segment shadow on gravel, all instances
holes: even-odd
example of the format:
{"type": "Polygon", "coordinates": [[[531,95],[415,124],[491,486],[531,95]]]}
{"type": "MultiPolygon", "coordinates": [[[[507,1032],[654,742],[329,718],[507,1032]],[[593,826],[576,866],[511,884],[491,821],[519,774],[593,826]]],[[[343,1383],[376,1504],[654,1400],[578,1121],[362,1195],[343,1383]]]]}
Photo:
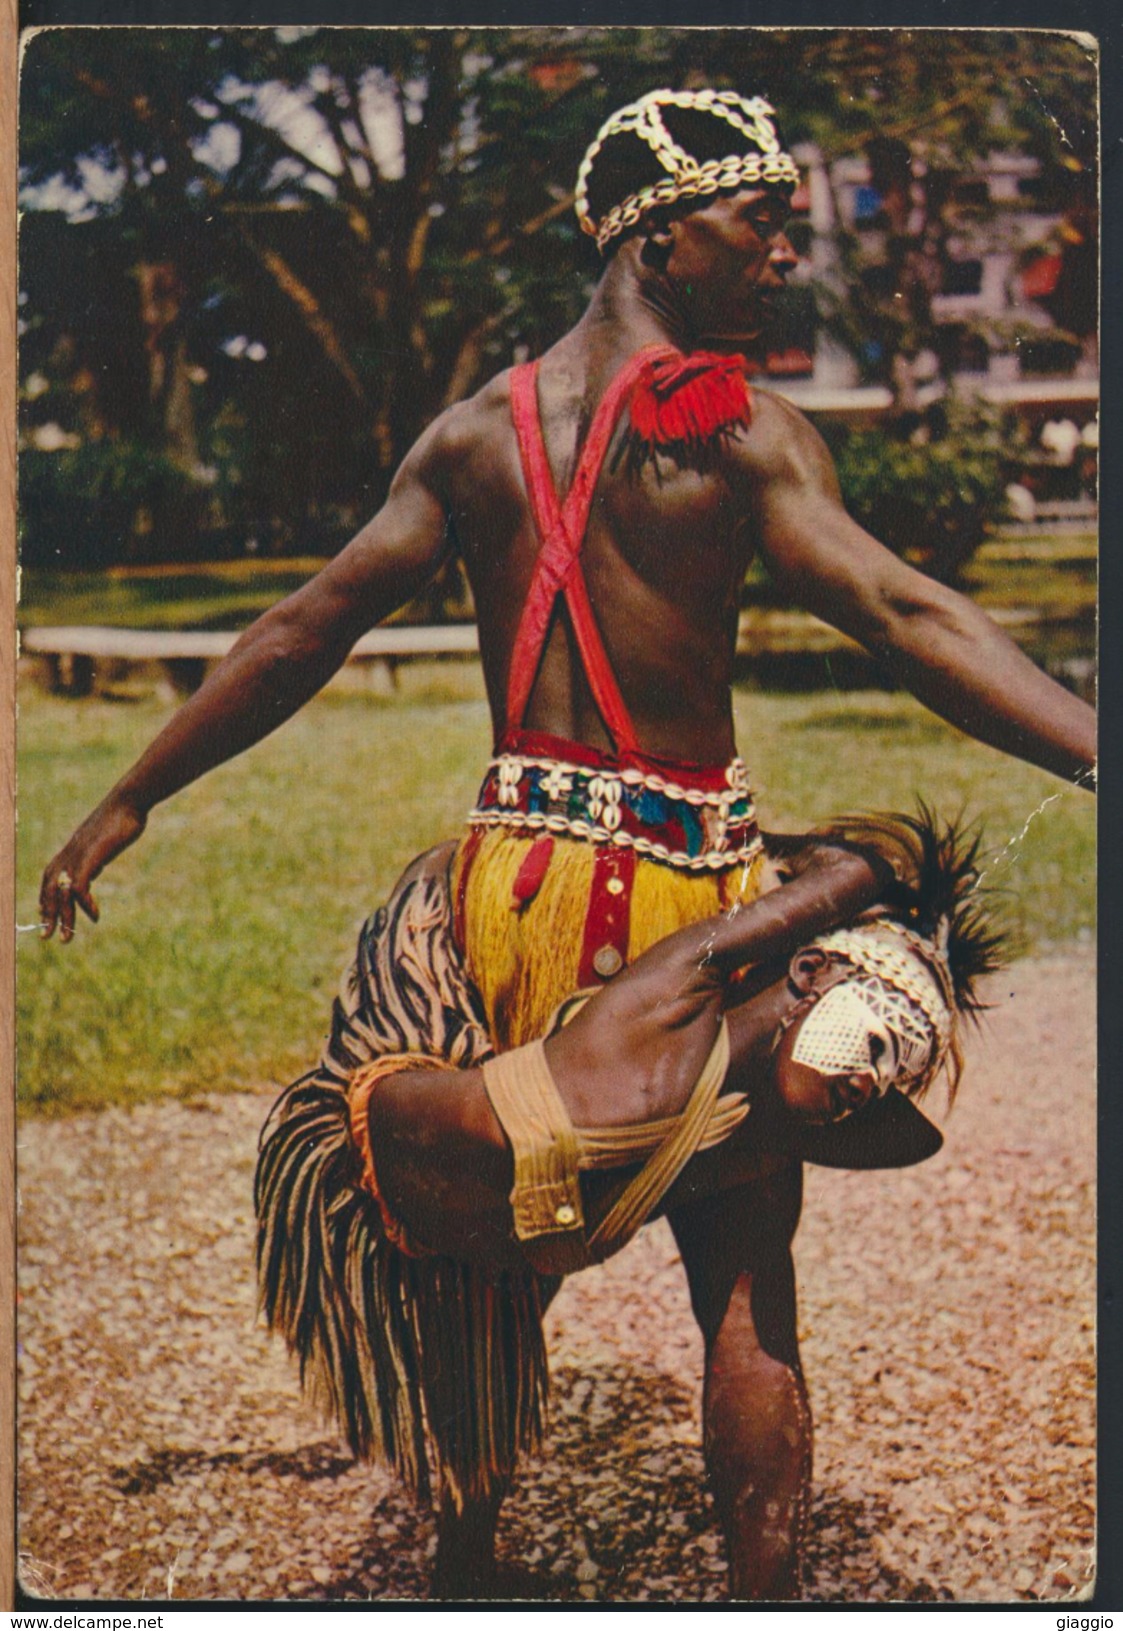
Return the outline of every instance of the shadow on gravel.
{"type": "Polygon", "coordinates": [[[277,1476],[293,1476],[305,1482],[337,1478],[354,1467],[353,1459],[331,1444],[320,1442],[291,1453],[235,1451],[210,1452],[171,1448],[159,1451],[146,1460],[110,1469],[110,1481],[125,1495],[148,1495],[179,1477],[221,1467],[238,1468],[251,1476],[263,1470],[277,1476]]]}
{"type": "MultiPolygon", "coordinates": [[[[498,1536],[498,1578],[488,1600],[502,1602],[724,1602],[727,1568],[701,1457],[696,1394],[673,1376],[605,1361],[581,1369],[560,1365],[553,1378],[551,1428],[544,1456],[523,1466],[503,1510],[498,1536]]],[[[850,1499],[827,1489],[814,1502],[808,1537],[808,1601],[926,1602],[951,1600],[932,1580],[910,1578],[879,1555],[878,1540],[890,1525],[889,1513],[876,1498],[850,1499]]],[[[435,1536],[434,1515],[414,1506],[401,1488],[377,1494],[373,1488],[369,1520],[331,1576],[294,1593],[294,1601],[426,1601],[435,1536]]],[[[317,1441],[290,1453],[167,1449],[110,1472],[115,1487],[127,1496],[149,1497],[162,1487],[222,1468],[250,1482],[258,1473],[296,1478],[306,1485],[334,1481],[355,1468],[355,1462],[330,1441],[317,1441]]]]}
{"type": "Polygon", "coordinates": [[[403,1491],[395,1490],[373,1504],[368,1532],[354,1541],[346,1561],[328,1584],[308,1597],[328,1601],[387,1601],[416,1602],[428,1599],[431,1557],[435,1547],[435,1524],[432,1514],[415,1506],[403,1491]]]}
{"type": "MultiPolygon", "coordinates": [[[[498,1576],[488,1601],[569,1602],[722,1600],[725,1568],[704,1478],[694,1395],[673,1376],[606,1362],[583,1369],[560,1365],[553,1376],[550,1432],[543,1457],[526,1461],[504,1506],[497,1539],[498,1576]]],[[[368,1533],[352,1545],[346,1563],[320,1588],[299,1594],[308,1600],[425,1600],[436,1533],[432,1514],[414,1508],[398,1490],[373,1503],[368,1533]]]]}
{"type": "Polygon", "coordinates": [[[860,1501],[825,1492],[814,1500],[807,1541],[807,1599],[812,1601],[951,1602],[954,1595],[931,1580],[913,1579],[881,1560],[877,1550],[877,1538],[890,1526],[889,1510],[873,1497],[860,1501]]]}
{"type": "Polygon", "coordinates": [[[626,1364],[603,1362],[583,1368],[559,1366],[553,1377],[553,1403],[546,1459],[526,1466],[505,1509],[499,1536],[500,1592],[509,1597],[543,1601],[695,1601],[723,1596],[724,1561],[704,1477],[695,1394],[675,1377],[661,1372],[640,1372],[626,1364]]]}

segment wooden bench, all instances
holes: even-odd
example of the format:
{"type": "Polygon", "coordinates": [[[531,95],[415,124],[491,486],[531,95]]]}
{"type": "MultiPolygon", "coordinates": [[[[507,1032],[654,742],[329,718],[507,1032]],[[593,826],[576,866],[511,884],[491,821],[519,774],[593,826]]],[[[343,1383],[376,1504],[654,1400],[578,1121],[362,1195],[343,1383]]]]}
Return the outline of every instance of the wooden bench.
{"type": "MultiPolygon", "coordinates": [[[[93,626],[29,628],[21,633],[20,652],[45,664],[50,689],[74,697],[89,695],[97,685],[125,675],[133,665],[156,664],[176,694],[187,694],[201,685],[208,667],[227,654],[238,637],[234,632],[141,630],[93,626]]],[[[865,650],[803,611],[756,608],[741,611],[736,649],[739,671],[783,688],[822,684],[823,676],[843,687],[879,682],[877,664],[865,650]]],[[[347,661],[366,666],[383,691],[397,688],[397,669],[404,662],[428,658],[477,656],[480,647],[476,624],[394,625],[376,628],[359,638],[347,661]]],[[[1029,607],[995,609],[990,615],[1015,634],[1031,627],[1037,614],[1029,607]]],[[[1081,673],[1065,680],[1084,694],[1091,682],[1081,673]]]]}
{"type": "MultiPolygon", "coordinates": [[[[98,664],[128,666],[151,663],[158,664],[177,691],[186,693],[199,687],[209,666],[227,654],[239,636],[229,631],[189,631],[141,630],[95,626],[29,628],[20,634],[20,654],[42,659],[46,665],[51,689],[70,696],[88,695],[93,690],[98,664]]],[[[374,629],[359,639],[347,660],[380,667],[393,688],[399,663],[426,657],[467,656],[479,653],[478,636],[475,624],[451,624],[434,626],[395,625],[374,629]]]]}

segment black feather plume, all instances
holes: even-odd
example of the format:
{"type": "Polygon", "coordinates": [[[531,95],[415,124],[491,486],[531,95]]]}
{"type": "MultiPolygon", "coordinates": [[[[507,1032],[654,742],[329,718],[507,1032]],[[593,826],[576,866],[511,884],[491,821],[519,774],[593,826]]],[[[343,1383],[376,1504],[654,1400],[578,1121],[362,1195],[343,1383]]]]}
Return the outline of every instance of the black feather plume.
{"type": "Polygon", "coordinates": [[[872,849],[891,868],[895,879],[887,904],[895,918],[927,939],[935,936],[942,918],[947,922],[946,954],[958,1012],[974,1019],[986,1006],[979,996],[978,981],[1005,966],[1010,955],[1010,936],[996,916],[993,891],[981,885],[982,836],[977,826],[966,824],[962,815],[943,823],[925,803],[919,801],[916,816],[894,813],[838,817],[816,829],[817,836],[840,839],[872,849]]]}

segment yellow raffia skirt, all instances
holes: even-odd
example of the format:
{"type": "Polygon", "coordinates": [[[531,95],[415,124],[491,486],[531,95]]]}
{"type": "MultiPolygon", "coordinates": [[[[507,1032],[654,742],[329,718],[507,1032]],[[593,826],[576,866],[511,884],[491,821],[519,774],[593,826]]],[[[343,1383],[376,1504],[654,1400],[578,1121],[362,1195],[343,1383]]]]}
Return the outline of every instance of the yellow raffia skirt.
{"type": "MultiPolygon", "coordinates": [[[[544,1034],[556,1007],[576,990],[595,862],[595,846],[590,841],[559,836],[541,885],[531,900],[520,904],[514,896],[514,883],[536,837],[495,827],[470,846],[463,841],[453,862],[452,880],[468,973],[483,998],[492,1038],[500,1050],[519,1046],[544,1034]]],[[[776,881],[764,852],[721,873],[684,870],[639,855],[632,890],[626,961],[632,962],[653,944],[687,925],[757,898],[776,881]]]]}

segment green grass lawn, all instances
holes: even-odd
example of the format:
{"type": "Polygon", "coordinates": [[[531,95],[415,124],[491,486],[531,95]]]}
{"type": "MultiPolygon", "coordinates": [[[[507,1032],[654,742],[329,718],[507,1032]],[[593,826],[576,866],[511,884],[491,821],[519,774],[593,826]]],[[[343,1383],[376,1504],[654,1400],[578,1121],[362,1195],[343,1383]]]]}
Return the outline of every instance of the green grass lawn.
{"type": "MultiPolygon", "coordinates": [[[[271,560],[243,559],[179,567],[118,568],[105,572],[62,572],[32,569],[22,573],[19,620],[24,627],[101,624],[142,629],[241,629],[274,602],[302,585],[324,563],[316,557],[271,560]]],[[[990,609],[1033,606],[1051,617],[1070,617],[1094,607],[1096,591],[1096,533],[1025,538],[1000,534],[981,548],[967,569],[965,589],[990,609]]],[[[749,582],[758,592],[766,587],[766,575],[758,563],[750,573],[749,582]]]]}
{"type": "MultiPolygon", "coordinates": [[[[418,850],[457,831],[474,795],[489,746],[489,727],[476,667],[456,663],[408,668],[397,700],[347,693],[323,695],[271,739],[154,812],[147,835],[100,880],[101,925],[83,923],[70,946],[18,934],[19,1094],[25,1109],[45,1113],[284,1081],[313,1063],[328,1021],[330,1003],[360,922],[418,850]]],[[[1090,934],[1094,919],[1094,800],[960,737],[905,697],[874,692],[779,697],[743,691],[736,698],[739,734],[765,824],[795,829],[840,809],[913,807],[917,792],[948,814],[965,807],[1000,848],[989,880],[1009,892],[1011,914],[1029,948],[1090,934]]],[[[18,923],[34,926],[41,866],[168,717],[170,709],[153,698],[131,704],[49,698],[30,685],[21,688],[18,923]]]]}
{"type": "Polygon", "coordinates": [[[281,598],[297,589],[324,563],[318,559],[304,558],[271,562],[248,560],[172,568],[115,569],[102,572],[27,570],[21,574],[19,621],[23,627],[103,625],[139,629],[240,629],[281,598]]]}
{"type": "Polygon", "coordinates": [[[985,609],[1032,608],[1040,617],[1054,619],[1089,617],[1094,613],[1098,588],[1097,540],[1094,534],[1075,534],[1066,536],[1019,539],[1008,535],[988,541],[965,568],[963,588],[985,609]]]}

